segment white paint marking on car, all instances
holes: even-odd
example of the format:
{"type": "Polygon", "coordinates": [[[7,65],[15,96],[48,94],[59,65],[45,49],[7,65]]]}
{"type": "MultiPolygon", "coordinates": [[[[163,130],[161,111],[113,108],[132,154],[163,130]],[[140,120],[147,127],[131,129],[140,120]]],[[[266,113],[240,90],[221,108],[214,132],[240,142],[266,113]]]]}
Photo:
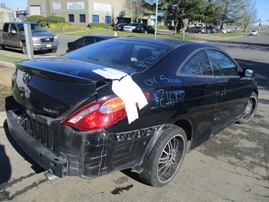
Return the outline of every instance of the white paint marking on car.
{"type": "Polygon", "coordinates": [[[109,68],[105,68],[103,69],[93,70],[93,72],[97,73],[105,78],[113,80],[112,83],[112,89],[115,94],[120,98],[122,99],[125,105],[128,121],[129,124],[138,118],[139,118],[137,109],[136,104],[137,102],[140,110],[145,106],[148,104],[147,100],[144,94],[139,86],[132,80],[131,76],[123,72],[109,68]]]}

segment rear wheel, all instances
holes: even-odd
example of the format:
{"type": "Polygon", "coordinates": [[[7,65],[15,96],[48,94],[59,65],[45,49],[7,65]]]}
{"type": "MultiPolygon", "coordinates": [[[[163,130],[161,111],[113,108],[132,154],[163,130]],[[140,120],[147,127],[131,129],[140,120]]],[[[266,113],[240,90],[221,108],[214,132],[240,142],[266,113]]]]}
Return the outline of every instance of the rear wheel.
{"type": "Polygon", "coordinates": [[[257,95],[255,92],[253,92],[250,97],[246,106],[242,117],[238,122],[239,124],[240,122],[240,124],[249,122],[256,112],[258,104],[258,100],[257,95]]]}
{"type": "Polygon", "coordinates": [[[173,125],[165,131],[160,137],[151,152],[151,154],[148,160],[146,168],[143,172],[139,174],[139,177],[146,183],[153,186],[157,187],[161,187],[169,183],[174,177],[178,171],[184,159],[186,150],[186,132],[181,128],[173,125]]]}

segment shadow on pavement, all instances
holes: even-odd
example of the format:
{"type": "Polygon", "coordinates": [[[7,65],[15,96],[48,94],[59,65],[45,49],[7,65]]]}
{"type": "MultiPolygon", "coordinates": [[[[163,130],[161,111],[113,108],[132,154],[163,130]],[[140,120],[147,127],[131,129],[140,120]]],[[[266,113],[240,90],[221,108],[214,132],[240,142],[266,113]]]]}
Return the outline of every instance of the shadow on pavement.
{"type": "MultiPolygon", "coordinates": [[[[4,128],[6,136],[10,143],[17,152],[27,161],[32,165],[31,167],[34,171],[36,173],[40,173],[44,171],[45,170],[41,167],[32,159],[25,153],[13,138],[7,126],[7,124],[6,123],[4,128]]],[[[7,178],[3,176],[5,175],[5,173],[11,173],[12,171],[10,166],[8,167],[3,167],[2,169],[2,164],[1,162],[0,169],[0,170],[4,169],[4,172],[0,172],[0,184],[3,183],[2,180],[2,178],[7,178]]],[[[1,157],[1,153],[0,155],[1,157]]],[[[9,177],[10,179],[10,176],[9,177]]]]}
{"type": "MultiPolygon", "coordinates": [[[[7,122],[5,122],[4,125],[4,131],[8,140],[15,150],[27,161],[31,164],[32,164],[31,168],[37,173],[40,173],[44,171],[45,170],[41,167],[32,159],[25,153],[13,138],[7,126],[7,122]]],[[[4,183],[10,180],[11,172],[12,174],[12,169],[9,161],[9,157],[5,154],[4,146],[0,145],[0,157],[1,161],[0,166],[0,184],[4,183]]],[[[5,101],[5,105],[6,111],[22,107],[14,100],[13,96],[8,96],[10,97],[6,97],[5,101]]]]}
{"type": "Polygon", "coordinates": [[[6,154],[5,150],[5,146],[0,144],[0,185],[9,181],[11,176],[11,166],[9,158],[6,154]]]}

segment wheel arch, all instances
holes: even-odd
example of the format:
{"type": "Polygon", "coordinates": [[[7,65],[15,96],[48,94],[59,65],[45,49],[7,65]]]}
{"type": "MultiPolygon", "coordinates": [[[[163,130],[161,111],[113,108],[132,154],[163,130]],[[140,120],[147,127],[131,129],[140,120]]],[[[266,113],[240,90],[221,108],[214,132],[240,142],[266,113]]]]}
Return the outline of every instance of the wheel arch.
{"type": "Polygon", "coordinates": [[[138,165],[136,165],[131,169],[135,172],[139,173],[143,172],[147,165],[147,160],[149,157],[153,148],[159,139],[162,134],[171,126],[174,125],[180,127],[185,131],[187,138],[187,146],[186,151],[188,154],[192,138],[192,124],[187,120],[185,119],[181,119],[183,120],[179,120],[172,124],[166,124],[161,126],[153,136],[150,141],[148,145],[144,155],[140,162],[142,162],[138,165]]]}

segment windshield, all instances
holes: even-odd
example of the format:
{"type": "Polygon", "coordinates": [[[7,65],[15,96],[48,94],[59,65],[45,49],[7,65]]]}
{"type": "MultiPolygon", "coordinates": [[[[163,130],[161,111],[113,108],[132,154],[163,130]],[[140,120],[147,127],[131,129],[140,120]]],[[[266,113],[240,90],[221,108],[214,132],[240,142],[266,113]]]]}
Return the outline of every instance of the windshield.
{"type": "MultiPolygon", "coordinates": [[[[30,24],[31,30],[33,32],[44,32],[43,28],[41,26],[37,24],[30,24]]],[[[18,27],[18,28],[20,32],[24,32],[24,25],[23,24],[19,24],[18,27]]]]}
{"type": "Polygon", "coordinates": [[[87,62],[118,68],[127,69],[132,69],[136,70],[141,71],[153,65],[157,61],[169,52],[171,48],[166,46],[156,45],[155,44],[138,42],[117,40],[108,40],[106,41],[100,42],[78,49],[75,51],[65,54],[64,57],[71,59],[81,60],[87,62]]]}

